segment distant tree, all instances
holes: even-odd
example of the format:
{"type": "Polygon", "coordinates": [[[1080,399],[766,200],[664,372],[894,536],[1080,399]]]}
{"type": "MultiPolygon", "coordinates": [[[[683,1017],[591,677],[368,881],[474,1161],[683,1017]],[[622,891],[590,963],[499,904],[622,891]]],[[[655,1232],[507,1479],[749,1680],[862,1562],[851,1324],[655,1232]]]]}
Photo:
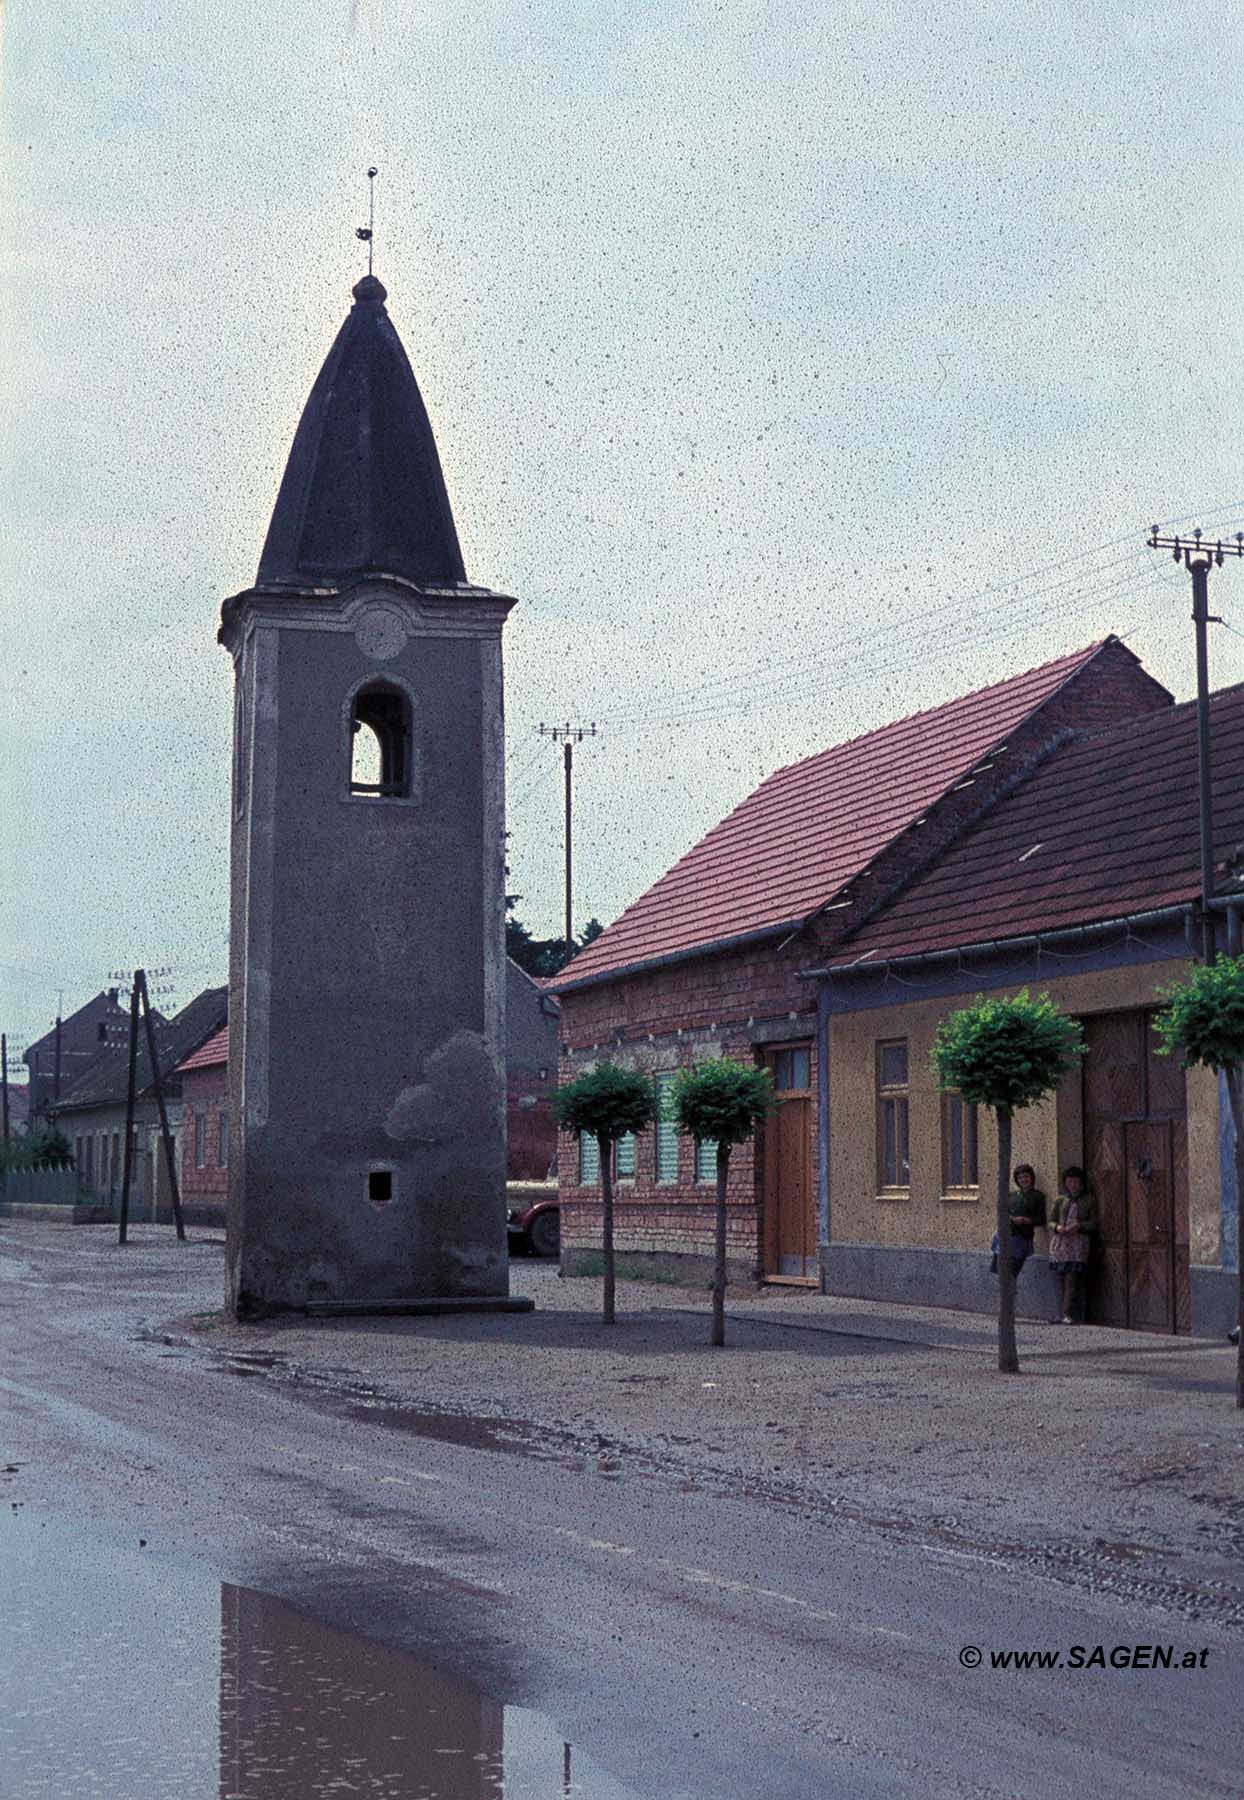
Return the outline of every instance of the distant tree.
{"type": "Polygon", "coordinates": [[[67,1138],[58,1130],[44,1126],[36,1126],[28,1135],[12,1137],[7,1145],[0,1143],[0,1169],[15,1171],[71,1168],[75,1165],[72,1148],[67,1138]]]}
{"type": "MultiPolygon", "coordinates": [[[[508,916],[506,922],[506,950],[509,957],[536,979],[548,978],[560,972],[577,952],[603,933],[604,928],[595,917],[589,921],[580,937],[568,948],[564,937],[536,940],[516,916],[508,916]]],[[[507,905],[512,912],[513,903],[521,896],[507,896],[507,905]]]]}
{"type": "Polygon", "coordinates": [[[515,917],[507,917],[505,926],[506,934],[506,954],[521,967],[528,969],[533,956],[534,947],[530,931],[515,917]]]}
{"type": "Polygon", "coordinates": [[[1011,1256],[1009,1202],[1013,1113],[1038,1102],[1051,1092],[1085,1049],[1079,1023],[1065,1016],[1045,994],[1032,999],[1026,988],[1010,999],[977,997],[973,1005],[946,1016],[939,1025],[932,1057],[933,1071],[943,1089],[956,1090],[967,1104],[987,1106],[997,1119],[998,1161],[996,1226],[998,1239],[998,1365],[1001,1372],[1019,1372],[1015,1327],[1015,1279],[1011,1256]]]}
{"type": "Polygon", "coordinates": [[[1213,963],[1196,967],[1185,981],[1173,984],[1160,991],[1166,1004],[1155,1020],[1155,1028],[1162,1041],[1160,1054],[1178,1054],[1185,1066],[1205,1066],[1224,1076],[1234,1136],[1234,1177],[1237,1230],[1237,1359],[1235,1389],[1236,1408],[1244,1410],[1244,957],[1219,956],[1213,963]]]}
{"type": "Polygon", "coordinates": [[[680,1072],[673,1086],[669,1104],[680,1132],[699,1143],[716,1143],[715,1247],[712,1299],[711,1345],[724,1345],[724,1302],[726,1283],[726,1201],[729,1158],[733,1147],[751,1137],[772,1104],[773,1088],[768,1071],[728,1058],[704,1062],[680,1072]]]}
{"type": "Polygon", "coordinates": [[[613,1233],[613,1146],[619,1138],[644,1129],[652,1121],[654,1111],[652,1085],[644,1076],[606,1062],[555,1090],[554,1107],[559,1126],[581,1139],[584,1134],[594,1139],[598,1147],[602,1201],[603,1288],[603,1323],[615,1323],[615,1267],[613,1233]]]}

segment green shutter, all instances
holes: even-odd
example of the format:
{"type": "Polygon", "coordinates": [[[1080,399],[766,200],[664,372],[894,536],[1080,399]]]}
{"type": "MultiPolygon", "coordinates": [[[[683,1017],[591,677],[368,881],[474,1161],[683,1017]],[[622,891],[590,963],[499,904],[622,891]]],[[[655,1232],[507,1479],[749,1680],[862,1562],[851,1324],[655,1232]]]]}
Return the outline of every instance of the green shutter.
{"type": "Polygon", "coordinates": [[[672,1116],[667,1116],[672,1099],[672,1093],[675,1076],[673,1072],[661,1072],[656,1077],[657,1119],[655,1129],[655,1175],[658,1184],[676,1184],[678,1175],[678,1134],[676,1124],[672,1116]]]}
{"type": "Polygon", "coordinates": [[[616,1145],[614,1167],[616,1176],[618,1180],[634,1178],[636,1171],[636,1139],[634,1133],[629,1133],[618,1139],[616,1145]]]}
{"type": "Polygon", "coordinates": [[[697,1183],[715,1182],[716,1175],[717,1140],[699,1140],[696,1145],[695,1162],[695,1178],[697,1183]]]}
{"type": "Polygon", "coordinates": [[[593,1186],[598,1184],[600,1176],[599,1149],[596,1139],[585,1133],[579,1138],[579,1183],[583,1186],[593,1186]]]}

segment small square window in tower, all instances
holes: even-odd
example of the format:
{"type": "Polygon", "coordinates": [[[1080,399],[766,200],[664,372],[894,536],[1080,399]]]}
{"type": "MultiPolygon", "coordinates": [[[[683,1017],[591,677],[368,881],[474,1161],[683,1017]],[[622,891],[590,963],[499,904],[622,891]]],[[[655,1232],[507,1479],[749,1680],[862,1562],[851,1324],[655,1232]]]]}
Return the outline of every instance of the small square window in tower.
{"type": "Polygon", "coordinates": [[[394,1197],[393,1180],[393,1171],[388,1168],[374,1168],[368,1171],[367,1180],[367,1199],[374,1207],[386,1206],[394,1197]]]}
{"type": "Polygon", "coordinates": [[[350,724],[350,792],[355,795],[381,797],[403,797],[409,794],[410,752],[410,707],[406,695],[388,683],[376,682],[365,686],[355,697],[350,724]]]}

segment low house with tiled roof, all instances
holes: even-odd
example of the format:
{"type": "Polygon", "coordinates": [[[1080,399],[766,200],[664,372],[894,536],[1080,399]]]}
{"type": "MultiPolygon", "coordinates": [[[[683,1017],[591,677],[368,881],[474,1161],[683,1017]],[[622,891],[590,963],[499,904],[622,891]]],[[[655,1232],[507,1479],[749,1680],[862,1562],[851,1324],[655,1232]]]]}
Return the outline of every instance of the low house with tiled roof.
{"type": "Polygon", "coordinates": [[[103,1061],[127,1035],[128,1016],[118,999],[118,989],[110,986],[73,1011],[27,1047],[22,1057],[29,1071],[29,1117],[43,1117],[75,1083],[103,1061]]]}
{"type": "MultiPolygon", "coordinates": [[[[78,1182],[101,1204],[116,1204],[122,1189],[129,1064],[127,1043],[113,1050],[63,1094],[52,1114],[53,1121],[73,1145],[78,1182]]],[[[228,1015],[228,988],[207,988],[171,1019],[153,1018],[154,1035],[170,1124],[176,1138],[181,1132],[182,1110],[179,1065],[224,1026],[228,1015]]],[[[154,1078],[144,1030],[139,1030],[136,1064],[135,1145],[138,1166],[131,1176],[131,1204],[135,1216],[151,1216],[170,1203],[162,1157],[158,1157],[159,1123],[154,1078]]]]}
{"type": "MultiPolygon", "coordinates": [[[[1063,1166],[1085,1166],[1101,1209],[1100,1263],[1090,1295],[1091,1319],[1158,1331],[1225,1331],[1234,1320],[1235,1223],[1229,1114],[1218,1077],[1159,1055],[1151,1024],[1160,988],[1186,972],[1199,944],[1200,853],[1195,705],[1185,703],[1065,744],[873,917],[849,932],[812,976],[821,995],[831,1076],[824,1144],[828,1206],[823,1257],[827,1287],[834,1293],[973,1306],[994,1301],[982,1253],[992,1231],[996,1152],[991,1118],[938,1091],[929,1063],[938,1020],[980,991],[1043,990],[1083,1022],[1089,1053],[1046,1104],[1015,1116],[1015,1158],[1034,1164],[1040,1185],[1052,1198],[1063,1166]]],[[[1210,707],[1215,880],[1219,946],[1238,950],[1244,909],[1244,686],[1215,694],[1210,707]]],[[[1054,1296],[1038,1264],[1020,1282],[1021,1309],[1048,1314],[1054,1296]]]]}
{"type": "MultiPolygon", "coordinates": [[[[1109,637],[1077,653],[814,755],[771,776],[569,964],[552,986],[561,1000],[563,1077],[607,1058],[648,1072],[665,1094],[680,1065],[724,1053],[762,1061],[773,1072],[779,1103],[754,1149],[746,1145],[731,1158],[729,1253],[733,1276],[815,1283],[820,1280],[828,1171],[817,1150],[827,1124],[831,1085],[819,1081],[817,984],[806,971],[825,965],[845,938],[931,867],[973,824],[1079,734],[1169,708],[1171,697],[1117,638],[1109,637]]],[[[711,1245],[713,1156],[681,1141],[667,1121],[618,1148],[617,1242],[622,1259],[637,1268],[673,1264],[682,1273],[706,1267],[711,1245]]],[[[568,1268],[588,1267],[599,1246],[599,1187],[592,1147],[562,1138],[559,1161],[564,1262],[568,1268]]]]}

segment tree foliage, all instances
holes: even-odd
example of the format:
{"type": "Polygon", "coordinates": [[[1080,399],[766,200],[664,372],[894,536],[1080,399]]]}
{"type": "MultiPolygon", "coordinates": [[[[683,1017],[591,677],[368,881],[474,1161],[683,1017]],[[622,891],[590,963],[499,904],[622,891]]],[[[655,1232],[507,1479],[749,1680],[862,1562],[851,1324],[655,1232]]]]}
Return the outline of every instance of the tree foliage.
{"type": "Polygon", "coordinates": [[[973,1004],[946,1016],[939,1025],[932,1053],[932,1067],[940,1087],[957,1090],[965,1102],[993,1109],[998,1124],[998,1162],[995,1213],[998,1255],[998,1368],[1005,1373],[1019,1373],[1015,1325],[1015,1283],[1010,1247],[1009,1192],[1013,1113],[1036,1103],[1052,1091],[1086,1049],[1079,1023],[1065,1016],[1045,993],[1033,999],[1025,988],[1011,998],[977,996],[973,1004]]]}
{"type": "Polygon", "coordinates": [[[1206,1066],[1224,1076],[1232,1124],[1235,1198],[1237,1307],[1236,1320],[1237,1346],[1235,1397],[1237,1409],[1244,1411],[1244,1256],[1238,1252],[1244,1245],[1244,958],[1219,955],[1212,963],[1195,967],[1186,979],[1159,991],[1166,1004],[1154,1021],[1162,1054],[1179,1054],[1185,1066],[1206,1066]]]}
{"type": "Polygon", "coordinates": [[[957,1090],[965,1102],[1013,1112],[1033,1105],[1054,1089],[1086,1048],[1079,1023],[1063,1014],[1046,993],[1033,998],[1025,988],[1011,998],[977,996],[972,1005],[948,1015],[939,1025],[932,1056],[933,1071],[942,1087],[957,1090]]]}
{"type": "Polygon", "coordinates": [[[613,1224],[612,1146],[620,1137],[643,1130],[654,1118],[654,1097],[651,1082],[642,1075],[607,1062],[559,1087],[553,1096],[556,1117],[562,1129],[595,1138],[599,1148],[602,1209],[602,1242],[603,1264],[602,1313],[605,1325],[615,1323],[615,1268],[613,1224]]]}
{"type": "Polygon", "coordinates": [[[706,1140],[732,1146],[748,1139],[763,1120],[773,1100],[773,1082],[767,1070],[729,1058],[707,1061],[680,1071],[673,1085],[669,1108],[681,1132],[700,1141],[706,1140]]]}
{"type": "Polygon", "coordinates": [[[651,1083],[642,1075],[606,1061],[555,1090],[553,1098],[556,1117],[563,1130],[612,1143],[629,1133],[641,1131],[652,1121],[654,1109],[651,1083]]]}
{"type": "MultiPolygon", "coordinates": [[[[547,978],[559,973],[579,950],[585,947],[603,932],[604,928],[598,919],[590,919],[581,934],[568,947],[563,937],[536,939],[517,917],[511,916],[506,919],[506,954],[534,978],[547,978]]],[[[511,904],[518,896],[507,896],[507,905],[511,904]]]]}
{"type": "Polygon", "coordinates": [[[707,1061],[681,1071],[674,1082],[669,1107],[681,1133],[716,1144],[714,1264],[710,1342],[715,1348],[725,1344],[724,1310],[727,1260],[727,1192],[729,1160],[732,1148],[752,1135],[765,1116],[773,1100],[773,1084],[768,1071],[728,1058],[707,1061]]]}
{"type": "Polygon", "coordinates": [[[0,1143],[0,1168],[16,1171],[72,1168],[74,1164],[73,1151],[68,1139],[58,1130],[37,1127],[28,1134],[11,1137],[7,1145],[0,1143]]]}
{"type": "Polygon", "coordinates": [[[1244,1066],[1244,957],[1219,956],[1212,964],[1198,965],[1186,979],[1158,991],[1166,1004],[1153,1023],[1161,1042],[1159,1054],[1178,1054],[1185,1066],[1204,1065],[1217,1072],[1244,1066]]]}

